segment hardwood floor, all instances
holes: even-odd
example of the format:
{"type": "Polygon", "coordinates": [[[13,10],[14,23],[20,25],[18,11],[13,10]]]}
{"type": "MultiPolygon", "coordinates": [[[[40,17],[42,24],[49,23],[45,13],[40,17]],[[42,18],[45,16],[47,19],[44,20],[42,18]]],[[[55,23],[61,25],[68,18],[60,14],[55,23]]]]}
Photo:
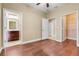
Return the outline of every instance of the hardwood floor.
{"type": "Polygon", "coordinates": [[[11,47],[9,47],[3,50],[1,54],[3,56],[78,56],[79,54],[79,48],[77,47],[76,46],[76,41],[72,40],[68,40],[68,39],[65,41],[61,43],[48,39],[47,40],[43,40],[36,42],[27,44],[19,45],[11,47]]]}

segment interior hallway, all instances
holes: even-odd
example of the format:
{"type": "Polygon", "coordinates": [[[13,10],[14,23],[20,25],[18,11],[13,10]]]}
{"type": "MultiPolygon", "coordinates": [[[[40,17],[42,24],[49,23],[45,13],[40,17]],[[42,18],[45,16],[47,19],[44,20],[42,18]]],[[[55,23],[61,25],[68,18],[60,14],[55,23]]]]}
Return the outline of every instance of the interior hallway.
{"type": "Polygon", "coordinates": [[[76,45],[76,41],[74,40],[68,40],[68,39],[65,41],[61,43],[59,43],[59,42],[48,39],[47,40],[43,40],[36,42],[27,44],[19,45],[7,48],[6,49],[2,51],[1,55],[5,56],[3,55],[10,56],[78,56],[79,54],[79,49],[76,45]]]}

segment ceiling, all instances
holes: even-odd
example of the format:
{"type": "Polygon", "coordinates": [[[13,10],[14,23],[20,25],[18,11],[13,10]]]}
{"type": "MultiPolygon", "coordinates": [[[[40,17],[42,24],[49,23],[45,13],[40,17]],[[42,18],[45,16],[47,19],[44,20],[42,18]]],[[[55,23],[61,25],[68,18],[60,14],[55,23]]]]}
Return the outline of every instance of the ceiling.
{"type": "Polygon", "coordinates": [[[37,3],[30,3],[27,5],[29,5],[34,8],[37,9],[42,10],[40,11],[47,12],[53,10],[63,5],[64,4],[58,3],[49,3],[49,7],[46,6],[46,3],[40,3],[38,6],[37,3]]]}

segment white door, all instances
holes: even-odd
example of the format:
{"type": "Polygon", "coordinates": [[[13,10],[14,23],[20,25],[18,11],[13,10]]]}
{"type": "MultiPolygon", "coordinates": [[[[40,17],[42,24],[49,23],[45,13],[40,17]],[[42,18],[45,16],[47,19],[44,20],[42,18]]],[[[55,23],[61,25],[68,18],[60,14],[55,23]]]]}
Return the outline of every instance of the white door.
{"type": "Polygon", "coordinates": [[[50,21],[50,36],[53,38],[55,38],[55,19],[54,19],[50,21]]]}
{"type": "Polygon", "coordinates": [[[21,39],[22,38],[20,34],[22,34],[21,31],[22,33],[21,27],[22,29],[21,25],[22,27],[21,20],[22,19],[20,15],[20,14],[12,10],[4,9],[3,10],[3,43],[4,47],[7,47],[8,42],[9,38],[9,32],[12,31],[19,31],[20,35],[19,33],[20,37],[18,38],[21,39]]]}
{"type": "Polygon", "coordinates": [[[43,18],[42,21],[42,39],[48,39],[49,35],[49,23],[48,19],[43,18]]]}

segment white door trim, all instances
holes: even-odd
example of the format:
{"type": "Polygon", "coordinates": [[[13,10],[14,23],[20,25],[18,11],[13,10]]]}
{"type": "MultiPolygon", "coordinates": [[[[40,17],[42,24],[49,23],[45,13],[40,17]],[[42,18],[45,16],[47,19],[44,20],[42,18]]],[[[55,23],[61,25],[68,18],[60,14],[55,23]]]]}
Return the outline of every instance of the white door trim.
{"type": "Polygon", "coordinates": [[[76,12],[77,19],[76,22],[77,31],[76,29],[77,34],[76,32],[77,36],[77,43],[76,44],[78,48],[79,46],[79,24],[78,26],[79,22],[79,9],[77,9],[76,12]]]}

